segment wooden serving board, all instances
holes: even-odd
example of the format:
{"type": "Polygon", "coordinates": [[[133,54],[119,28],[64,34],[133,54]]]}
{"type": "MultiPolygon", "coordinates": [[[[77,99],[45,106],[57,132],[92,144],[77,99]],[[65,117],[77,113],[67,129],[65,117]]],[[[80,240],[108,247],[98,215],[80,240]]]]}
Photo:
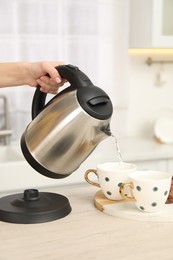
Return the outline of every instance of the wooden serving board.
{"type": "Polygon", "coordinates": [[[118,203],[122,203],[122,201],[111,200],[107,199],[101,190],[99,190],[95,195],[94,203],[96,208],[101,211],[104,211],[107,205],[113,205],[118,203]]]}
{"type": "Polygon", "coordinates": [[[107,214],[117,217],[141,221],[158,222],[173,222],[173,204],[166,204],[163,209],[162,211],[154,213],[149,213],[143,212],[137,209],[134,203],[134,202],[115,201],[107,199],[101,190],[100,190],[95,194],[94,203],[96,208],[101,211],[107,214]]]}

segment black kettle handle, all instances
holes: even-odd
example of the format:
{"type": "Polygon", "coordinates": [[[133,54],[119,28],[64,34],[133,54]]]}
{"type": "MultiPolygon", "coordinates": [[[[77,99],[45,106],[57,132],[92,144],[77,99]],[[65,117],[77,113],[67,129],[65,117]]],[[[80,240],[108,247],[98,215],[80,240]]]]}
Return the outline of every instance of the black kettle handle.
{"type": "MultiPolygon", "coordinates": [[[[71,89],[76,89],[93,85],[93,84],[87,76],[81,71],[80,71],[78,67],[68,64],[70,65],[62,65],[55,67],[59,73],[61,77],[65,79],[70,83],[71,87],[71,89]]],[[[33,98],[32,107],[32,119],[33,119],[42,111],[45,106],[45,102],[47,94],[40,91],[40,88],[38,84],[33,98]]]]}

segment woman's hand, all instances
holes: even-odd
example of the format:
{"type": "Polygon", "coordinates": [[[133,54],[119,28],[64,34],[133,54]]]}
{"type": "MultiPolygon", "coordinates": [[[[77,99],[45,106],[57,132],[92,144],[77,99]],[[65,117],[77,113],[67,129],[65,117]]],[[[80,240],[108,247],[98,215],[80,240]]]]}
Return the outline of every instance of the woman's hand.
{"type": "Polygon", "coordinates": [[[62,80],[58,72],[55,68],[57,66],[65,64],[62,62],[32,62],[34,63],[30,63],[30,71],[28,80],[28,84],[31,86],[35,86],[38,84],[40,87],[41,92],[56,94],[58,91],[59,87],[63,85],[66,82],[63,78],[62,80]]]}
{"type": "Polygon", "coordinates": [[[57,93],[59,87],[63,85],[65,83],[65,79],[62,80],[58,72],[55,68],[56,66],[63,65],[63,63],[61,62],[8,62],[6,63],[0,63],[0,87],[5,87],[18,86],[27,85],[35,87],[36,87],[38,83],[40,86],[40,90],[46,93],[53,93],[53,94],[57,93]]]}

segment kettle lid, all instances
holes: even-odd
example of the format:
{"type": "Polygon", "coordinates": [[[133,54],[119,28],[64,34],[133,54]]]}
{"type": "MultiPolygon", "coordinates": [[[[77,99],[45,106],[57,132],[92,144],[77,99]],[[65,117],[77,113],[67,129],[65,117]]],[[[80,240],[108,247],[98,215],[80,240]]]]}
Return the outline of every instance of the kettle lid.
{"type": "Polygon", "coordinates": [[[80,105],[89,115],[97,119],[104,120],[109,119],[111,116],[113,112],[113,108],[112,103],[108,95],[101,89],[93,85],[92,85],[85,88],[79,88],[77,91],[77,98],[80,105]]]}

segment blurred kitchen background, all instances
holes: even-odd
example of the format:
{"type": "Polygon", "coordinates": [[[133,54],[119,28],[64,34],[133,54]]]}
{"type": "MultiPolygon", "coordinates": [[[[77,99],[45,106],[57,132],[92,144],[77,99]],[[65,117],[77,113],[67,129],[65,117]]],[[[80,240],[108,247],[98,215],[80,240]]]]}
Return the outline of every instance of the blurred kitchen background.
{"type": "MultiPolygon", "coordinates": [[[[77,66],[88,75],[95,84],[105,90],[110,96],[113,102],[114,110],[111,127],[113,132],[118,139],[126,140],[120,145],[126,160],[136,161],[138,160],[151,162],[154,155],[156,160],[162,160],[164,166],[160,168],[167,169],[168,159],[173,156],[171,144],[166,152],[162,150],[157,156],[158,147],[154,147],[153,153],[151,146],[141,145],[135,140],[152,140],[157,143],[154,137],[154,123],[159,117],[168,115],[173,119],[173,0],[167,0],[41,0],[0,0],[0,62],[31,61],[63,61],[77,66]],[[135,155],[131,157],[131,150],[135,155]],[[137,147],[136,154],[133,150],[137,147]],[[128,140],[132,141],[128,146],[128,140]]],[[[13,144],[20,141],[20,137],[31,118],[31,105],[33,94],[35,89],[27,86],[11,88],[0,88],[0,95],[6,95],[9,106],[10,124],[13,132],[11,140],[13,144]]],[[[4,127],[3,104],[1,104],[0,115],[2,128],[4,127]]],[[[153,160],[153,166],[149,163],[150,168],[157,166],[153,160]]],[[[172,159],[168,162],[173,166],[172,159]]]]}
{"type": "MultiPolygon", "coordinates": [[[[108,92],[112,99],[115,107],[116,130],[124,133],[128,130],[124,128],[124,119],[126,115],[129,95],[128,90],[129,86],[128,73],[128,31],[129,1],[77,0],[5,0],[7,1],[0,0],[0,36],[1,62],[18,61],[40,61],[44,60],[59,61],[76,65],[88,75],[94,83],[108,92]]],[[[26,126],[30,122],[31,118],[30,114],[32,97],[34,89],[27,87],[21,87],[17,88],[1,89],[0,94],[7,95],[10,112],[11,125],[13,132],[12,140],[18,140],[26,126]]]]}
{"type": "MultiPolygon", "coordinates": [[[[112,128],[117,137],[130,136],[152,136],[153,122],[161,113],[172,113],[173,107],[173,75],[172,71],[173,63],[147,65],[146,60],[150,57],[156,60],[171,60],[173,56],[173,21],[172,17],[173,1],[169,0],[86,0],[5,0],[0,0],[0,45],[1,53],[0,62],[31,61],[40,61],[45,60],[62,61],[76,65],[88,75],[96,85],[106,90],[111,97],[114,105],[114,113],[112,123],[112,128]],[[163,82],[156,82],[160,72],[163,82]]],[[[10,122],[13,133],[12,141],[19,140],[22,133],[31,119],[30,112],[32,97],[35,89],[26,86],[22,87],[0,89],[0,95],[5,95],[8,100],[10,115],[10,122]]],[[[3,107],[1,113],[1,124],[3,129],[3,107]]]]}

